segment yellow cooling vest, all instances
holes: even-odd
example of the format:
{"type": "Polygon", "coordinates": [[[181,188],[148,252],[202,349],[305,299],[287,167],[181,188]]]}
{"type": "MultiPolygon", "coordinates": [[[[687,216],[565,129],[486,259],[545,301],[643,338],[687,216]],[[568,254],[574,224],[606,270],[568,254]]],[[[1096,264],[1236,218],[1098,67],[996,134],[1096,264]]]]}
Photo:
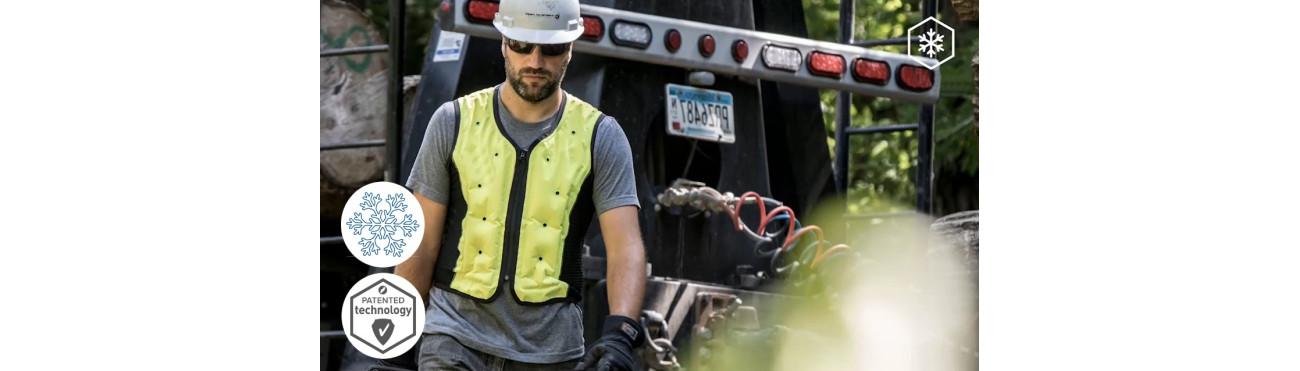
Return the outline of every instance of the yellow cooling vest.
{"type": "Polygon", "coordinates": [[[589,104],[567,94],[558,114],[562,115],[553,131],[532,143],[514,143],[504,133],[497,118],[508,113],[495,103],[496,88],[488,88],[457,99],[458,126],[451,162],[452,188],[446,227],[435,273],[435,284],[442,288],[483,301],[490,301],[503,291],[509,291],[521,303],[547,303],[565,300],[578,301],[581,296],[581,245],[595,210],[591,195],[592,141],[602,113],[589,104]],[[504,285],[511,290],[497,290],[504,285]]]}

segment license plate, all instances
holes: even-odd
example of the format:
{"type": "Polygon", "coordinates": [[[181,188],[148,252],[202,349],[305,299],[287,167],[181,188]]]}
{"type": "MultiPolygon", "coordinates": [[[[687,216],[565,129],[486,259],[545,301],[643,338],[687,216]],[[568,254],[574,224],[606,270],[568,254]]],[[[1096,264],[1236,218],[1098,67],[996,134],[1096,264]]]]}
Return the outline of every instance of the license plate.
{"type": "Polygon", "coordinates": [[[732,95],[727,92],[666,83],[667,134],[730,144],[735,142],[733,119],[734,115],[732,95]]]}

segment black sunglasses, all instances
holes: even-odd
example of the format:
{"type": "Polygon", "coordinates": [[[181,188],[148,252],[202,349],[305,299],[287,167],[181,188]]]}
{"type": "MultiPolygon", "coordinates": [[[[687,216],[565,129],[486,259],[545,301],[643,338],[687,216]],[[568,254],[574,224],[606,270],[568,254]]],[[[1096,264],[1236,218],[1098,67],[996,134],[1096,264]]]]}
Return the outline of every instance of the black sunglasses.
{"type": "Polygon", "coordinates": [[[535,46],[539,46],[542,55],[551,57],[560,56],[568,52],[571,44],[569,43],[557,44],[540,44],[530,43],[509,39],[507,39],[507,45],[509,49],[517,53],[525,55],[531,54],[535,46]]]}

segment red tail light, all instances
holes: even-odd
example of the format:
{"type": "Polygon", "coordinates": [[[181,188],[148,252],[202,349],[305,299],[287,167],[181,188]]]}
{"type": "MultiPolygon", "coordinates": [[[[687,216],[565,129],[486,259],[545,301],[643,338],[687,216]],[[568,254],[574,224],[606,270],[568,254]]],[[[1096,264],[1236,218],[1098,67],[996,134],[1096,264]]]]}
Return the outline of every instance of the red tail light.
{"type": "Polygon", "coordinates": [[[701,36],[699,43],[699,50],[701,54],[705,57],[710,57],[714,53],[715,49],[715,42],[714,38],[710,35],[706,35],[701,36]]]}
{"type": "Polygon", "coordinates": [[[809,64],[808,62],[809,71],[813,74],[827,77],[838,78],[842,76],[845,68],[844,58],[838,55],[814,51],[809,53],[809,64]]]}
{"type": "Polygon", "coordinates": [[[599,41],[603,35],[604,27],[603,20],[597,17],[589,16],[582,16],[584,24],[584,31],[580,38],[592,41],[599,41]]]}
{"type": "Polygon", "coordinates": [[[933,87],[933,71],[922,67],[910,65],[901,65],[897,73],[898,77],[899,86],[907,90],[919,92],[928,90],[933,87]]]}
{"type": "Polygon", "coordinates": [[[665,39],[665,46],[668,51],[675,53],[680,47],[682,41],[680,32],[675,29],[670,29],[667,33],[665,39]]]}
{"type": "Polygon", "coordinates": [[[856,81],[863,82],[882,86],[888,83],[890,72],[887,62],[862,58],[859,58],[854,61],[852,73],[856,81]]]}
{"type": "Polygon", "coordinates": [[[747,58],[748,52],[748,48],[747,43],[743,40],[738,40],[733,43],[732,48],[732,53],[733,59],[737,62],[743,62],[747,58]]]}
{"type": "Polygon", "coordinates": [[[469,20],[481,23],[490,23],[494,20],[495,16],[499,9],[499,4],[495,2],[491,2],[478,0],[472,0],[467,5],[466,10],[466,14],[469,20]]]}

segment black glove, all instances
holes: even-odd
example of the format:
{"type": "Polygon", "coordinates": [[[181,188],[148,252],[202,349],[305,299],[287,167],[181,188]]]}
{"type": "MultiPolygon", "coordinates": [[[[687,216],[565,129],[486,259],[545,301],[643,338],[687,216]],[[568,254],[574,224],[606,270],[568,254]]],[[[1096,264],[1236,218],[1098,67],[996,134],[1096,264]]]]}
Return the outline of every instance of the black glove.
{"type": "Polygon", "coordinates": [[[610,315],[605,320],[601,335],[574,370],[586,370],[593,367],[599,371],[631,371],[634,366],[633,349],[641,345],[644,341],[645,335],[639,322],[627,317],[615,315],[610,315]]]}

